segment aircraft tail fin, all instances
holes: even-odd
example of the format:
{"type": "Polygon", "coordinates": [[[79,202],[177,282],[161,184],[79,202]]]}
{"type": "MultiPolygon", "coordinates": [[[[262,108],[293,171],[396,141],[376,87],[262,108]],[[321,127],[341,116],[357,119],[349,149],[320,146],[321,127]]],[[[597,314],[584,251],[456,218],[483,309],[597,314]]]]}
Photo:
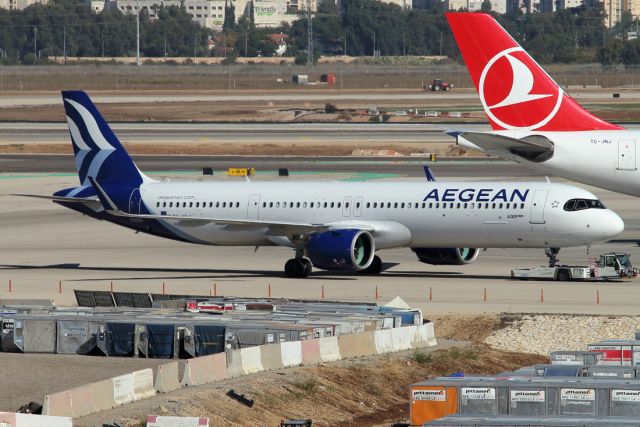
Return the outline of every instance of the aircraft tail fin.
{"type": "Polygon", "coordinates": [[[591,130],[619,130],[623,128],[600,119],[585,110],[567,94],[545,71],[505,30],[491,15],[480,13],[458,12],[448,12],[446,16],[470,74],[480,97],[484,109],[494,130],[586,131],[591,130]]]}
{"type": "Polygon", "coordinates": [[[72,141],[77,171],[82,187],[92,187],[89,178],[97,179],[104,186],[115,187],[138,188],[143,182],[152,181],[140,171],[87,94],[82,91],[63,91],[62,93],[67,121],[72,141]]]}

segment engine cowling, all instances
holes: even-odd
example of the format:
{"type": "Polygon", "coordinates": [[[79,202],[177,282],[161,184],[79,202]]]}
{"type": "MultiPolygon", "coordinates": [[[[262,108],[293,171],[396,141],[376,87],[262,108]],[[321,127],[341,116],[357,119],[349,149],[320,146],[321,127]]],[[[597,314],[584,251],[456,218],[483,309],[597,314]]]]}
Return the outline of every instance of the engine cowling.
{"type": "Polygon", "coordinates": [[[369,232],[356,229],[345,229],[343,230],[333,230],[319,233],[315,233],[310,236],[306,248],[306,254],[314,266],[321,269],[330,270],[363,270],[370,266],[373,260],[375,252],[375,241],[369,232]]]}
{"type": "Polygon", "coordinates": [[[471,263],[475,261],[479,254],[479,248],[412,248],[421,262],[434,265],[462,265],[471,263]]]}

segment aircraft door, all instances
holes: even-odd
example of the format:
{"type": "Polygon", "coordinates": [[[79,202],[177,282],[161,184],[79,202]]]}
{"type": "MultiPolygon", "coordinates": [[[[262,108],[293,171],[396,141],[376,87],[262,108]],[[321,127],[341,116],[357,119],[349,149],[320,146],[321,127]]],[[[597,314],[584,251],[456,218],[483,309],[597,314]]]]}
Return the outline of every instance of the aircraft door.
{"type": "Polygon", "coordinates": [[[261,195],[259,194],[251,194],[248,201],[247,214],[247,220],[259,220],[259,211],[261,195]]]}
{"type": "Polygon", "coordinates": [[[343,207],[342,211],[344,217],[350,217],[351,215],[353,201],[353,197],[349,196],[345,196],[343,202],[343,207]]]}
{"type": "Polygon", "coordinates": [[[539,190],[535,192],[531,204],[530,219],[530,223],[535,224],[545,224],[544,213],[544,209],[548,193],[548,190],[539,190]]]}
{"type": "Polygon", "coordinates": [[[141,194],[139,188],[135,188],[132,192],[130,196],[129,205],[129,213],[132,214],[140,214],[141,194]]]}
{"type": "Polygon", "coordinates": [[[631,139],[627,139],[623,140],[618,140],[618,170],[636,170],[636,141],[631,139]]]}
{"type": "Polygon", "coordinates": [[[357,196],[359,197],[355,197],[355,200],[353,210],[353,214],[355,217],[359,217],[362,215],[363,201],[363,196],[357,196]]]}

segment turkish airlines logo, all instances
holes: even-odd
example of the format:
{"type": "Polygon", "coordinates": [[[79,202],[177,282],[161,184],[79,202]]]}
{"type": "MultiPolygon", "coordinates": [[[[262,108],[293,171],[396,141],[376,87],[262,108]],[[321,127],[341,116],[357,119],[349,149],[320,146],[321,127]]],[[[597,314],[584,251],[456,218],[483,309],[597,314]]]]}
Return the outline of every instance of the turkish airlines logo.
{"type": "Polygon", "coordinates": [[[563,91],[526,53],[520,46],[504,50],[493,57],[486,65],[481,74],[479,84],[479,95],[485,111],[492,121],[506,129],[534,130],[547,124],[557,113],[560,107],[563,95],[563,91]]]}

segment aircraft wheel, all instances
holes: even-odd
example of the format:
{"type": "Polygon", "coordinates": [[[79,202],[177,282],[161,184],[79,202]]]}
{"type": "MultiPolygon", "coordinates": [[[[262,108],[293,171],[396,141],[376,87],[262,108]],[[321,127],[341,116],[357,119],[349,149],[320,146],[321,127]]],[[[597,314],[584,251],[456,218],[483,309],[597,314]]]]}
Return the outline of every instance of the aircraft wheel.
{"type": "Polygon", "coordinates": [[[290,278],[295,278],[300,277],[303,270],[303,266],[298,260],[294,259],[289,259],[285,264],[284,269],[285,275],[290,278]]]}
{"type": "Polygon", "coordinates": [[[313,269],[313,266],[311,262],[308,258],[304,258],[300,261],[302,261],[303,267],[303,276],[301,277],[308,277],[311,273],[313,269]]]}

